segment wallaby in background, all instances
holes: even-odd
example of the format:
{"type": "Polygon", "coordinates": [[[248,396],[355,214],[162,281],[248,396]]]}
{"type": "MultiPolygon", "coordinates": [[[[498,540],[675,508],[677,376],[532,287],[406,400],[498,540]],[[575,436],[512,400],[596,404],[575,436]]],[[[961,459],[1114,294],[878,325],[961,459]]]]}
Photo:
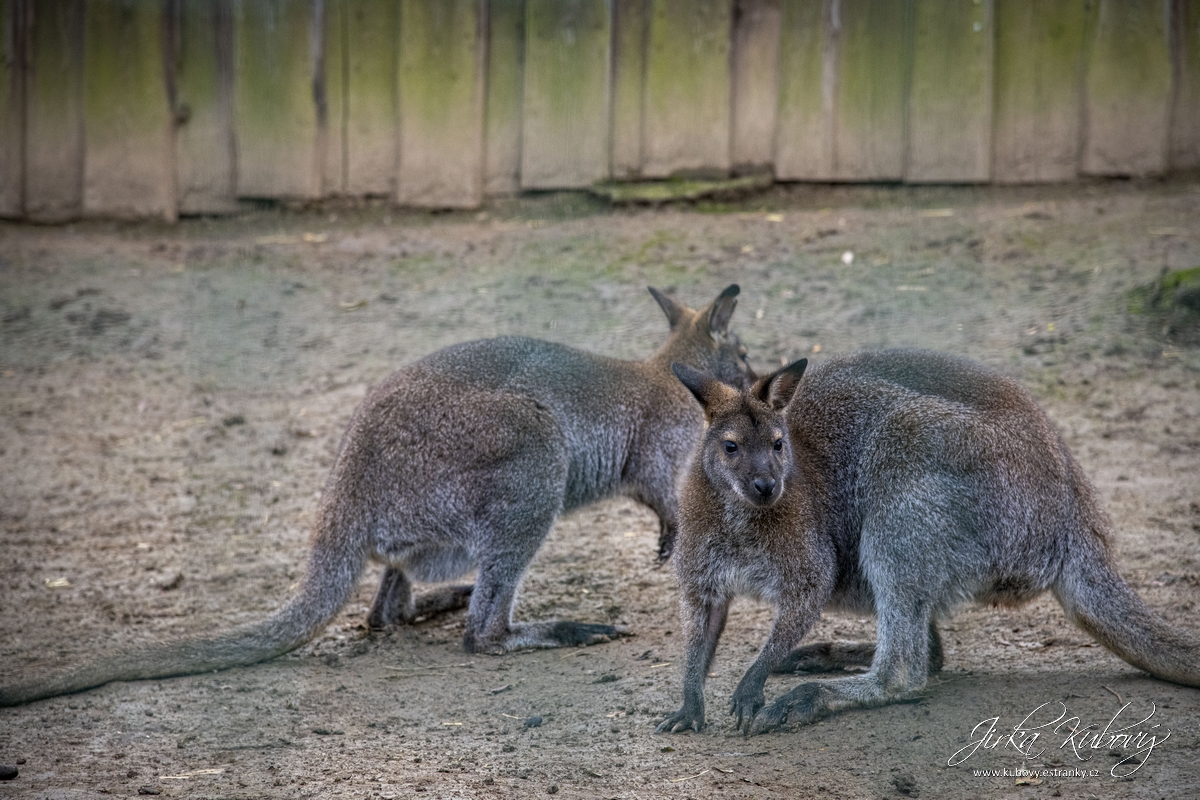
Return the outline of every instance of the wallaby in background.
{"type": "Polygon", "coordinates": [[[306,575],[296,595],[266,620],[210,636],[133,648],[85,665],[0,687],[0,705],[13,705],[122,680],[168,677],[256,663],[290,651],[313,638],[348,600],[369,558],[388,565],[369,619],[375,627],[469,604],[463,647],[475,653],[596,643],[619,634],[613,626],[564,621],[516,623],[511,620],[518,586],[529,563],[560,513],[621,492],[653,508],[661,520],[660,560],[670,556],[677,524],[676,485],[703,425],[701,410],[670,370],[674,361],[701,368],[734,385],[748,386],[752,378],[740,341],[727,329],[739,289],[731,284],[704,310],[694,311],[651,289],[671,324],[666,343],[646,361],[621,361],[536,339],[505,337],[450,346],[403,368],[370,391],[353,416],[321,498],[306,575]],[[411,581],[445,582],[459,577],[477,567],[475,587],[449,586],[414,599],[411,581]]]}
{"type": "Polygon", "coordinates": [[[707,428],[680,493],[680,532],[675,554],[686,643],[683,707],[657,726],[659,732],[700,731],[704,724],[703,685],[734,594],[746,594],[777,605],[773,630],[733,694],[731,705],[738,729],[755,735],[789,723],[805,723],[844,709],[888,704],[924,687],[929,673],[941,669],[942,651],[936,623],[965,601],[1014,607],[1052,590],[1071,620],[1121,658],[1159,678],[1200,687],[1200,639],[1171,627],[1146,606],[1117,572],[1110,549],[1111,532],[1090,485],[1044,412],[1019,384],[972,362],[930,352],[902,350],[861,353],[829,360],[804,375],[804,359],[759,380],[742,392],[688,365],[673,369],[704,406],[707,428]],[[877,643],[815,643],[793,649],[827,608],[876,614],[877,643]],[[827,672],[851,666],[870,666],[864,674],[800,684],[764,708],[764,684],[769,672],[827,672]]]}

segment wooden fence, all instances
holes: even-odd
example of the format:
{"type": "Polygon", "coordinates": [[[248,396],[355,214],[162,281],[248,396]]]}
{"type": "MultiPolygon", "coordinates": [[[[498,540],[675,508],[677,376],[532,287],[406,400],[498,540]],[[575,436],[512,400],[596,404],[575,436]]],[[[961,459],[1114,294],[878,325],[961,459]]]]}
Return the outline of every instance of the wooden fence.
{"type": "Polygon", "coordinates": [[[1,0],[3,62],[0,83],[0,216],[55,222],[85,216],[138,217],[228,212],[243,198],[312,199],[331,196],[385,196],[411,206],[473,207],[490,194],[587,186],[595,182],[770,170],[781,181],[1028,182],[1067,181],[1086,175],[1149,175],[1200,167],[1200,0],[1,0]]]}

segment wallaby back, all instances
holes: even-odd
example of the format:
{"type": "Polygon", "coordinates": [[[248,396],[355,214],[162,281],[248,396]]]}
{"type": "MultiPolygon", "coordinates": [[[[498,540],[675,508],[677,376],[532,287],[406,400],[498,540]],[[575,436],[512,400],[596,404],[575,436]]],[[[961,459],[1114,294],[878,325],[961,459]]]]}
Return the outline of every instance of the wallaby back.
{"type": "Polygon", "coordinates": [[[469,650],[491,652],[530,647],[552,647],[605,641],[620,634],[611,626],[570,622],[513,623],[511,615],[521,577],[558,514],[617,492],[627,494],[655,509],[661,519],[660,558],[668,556],[674,543],[677,513],[676,482],[703,422],[698,405],[671,374],[670,364],[680,360],[747,386],[752,377],[740,342],[728,329],[739,287],[730,285],[708,307],[695,311],[652,289],[672,328],[664,345],[646,361],[619,361],[550,342],[516,336],[453,345],[403,368],[369,392],[351,420],[323,494],[305,578],[295,596],[264,621],[213,635],[128,649],[85,665],[28,676],[0,688],[0,705],[13,705],[122,680],[168,677],[250,664],[280,655],[310,640],[343,607],[369,558],[388,564],[370,620],[373,625],[409,622],[421,614],[470,604],[463,645],[469,650]],[[448,581],[478,567],[476,587],[455,587],[413,598],[413,581],[448,581]]]}
{"type": "Polygon", "coordinates": [[[860,353],[828,361],[806,372],[801,362],[761,379],[747,391],[735,390],[694,369],[679,367],[675,372],[704,406],[708,426],[681,494],[681,532],[677,559],[685,627],[692,631],[688,674],[702,677],[685,688],[685,707],[659,729],[672,730],[703,725],[702,664],[720,632],[703,620],[721,619],[733,594],[750,593],[779,604],[775,630],[733,696],[740,727],[757,733],[790,721],[807,721],[844,708],[886,703],[924,685],[930,664],[941,663],[935,623],[965,601],[1016,606],[1052,589],[1072,619],[1120,657],[1160,678],[1200,687],[1200,640],[1172,628],[1149,610],[1117,573],[1109,549],[1110,528],[1085,477],[1046,415],[1019,384],[972,362],[935,353],[904,350],[860,353]],[[879,637],[867,675],[801,686],[763,709],[762,681],[778,664],[812,662],[819,645],[788,653],[826,607],[875,612],[879,619],[879,637]]]}

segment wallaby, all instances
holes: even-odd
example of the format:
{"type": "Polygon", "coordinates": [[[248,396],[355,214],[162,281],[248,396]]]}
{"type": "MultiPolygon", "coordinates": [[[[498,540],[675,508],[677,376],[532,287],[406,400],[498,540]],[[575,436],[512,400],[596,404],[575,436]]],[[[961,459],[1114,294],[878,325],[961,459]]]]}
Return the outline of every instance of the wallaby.
{"type": "Polygon", "coordinates": [[[1011,608],[1052,590],[1071,620],[1125,661],[1159,678],[1200,687],[1200,638],[1173,628],[1150,610],[1119,575],[1110,550],[1111,530],[1089,483],[1044,412],[1018,383],[969,361],[926,351],[893,350],[836,357],[805,373],[804,359],[738,390],[692,366],[674,365],[674,372],[703,405],[707,426],[680,492],[680,531],[674,559],[679,581],[686,654],[683,707],[658,725],[658,732],[700,731],[705,724],[703,686],[733,595],[745,594],[776,604],[777,612],[768,640],[731,697],[738,730],[757,735],[788,723],[802,724],[845,709],[889,704],[925,686],[928,674],[942,667],[937,622],[965,600],[1011,608]],[[814,643],[792,650],[827,608],[876,615],[877,643],[814,643]],[[870,667],[864,674],[801,684],[764,707],[764,684],[769,672],[830,672],[852,666],[870,667]]]}
{"type": "Polygon", "coordinates": [[[559,344],[527,338],[504,337],[450,346],[399,370],[370,392],[353,416],[321,498],[306,575],[295,596],[266,620],[219,634],[135,648],[63,672],[29,677],[0,689],[0,706],[93,688],[111,681],[168,677],[256,663],[290,651],[313,638],[349,599],[368,558],[388,564],[369,620],[376,627],[469,603],[463,645],[470,652],[493,652],[597,643],[619,635],[613,626],[564,621],[517,623],[511,619],[518,586],[528,565],[560,513],[621,492],[647,505],[660,516],[659,559],[670,556],[677,526],[677,483],[704,422],[699,406],[670,372],[673,361],[700,367],[735,385],[748,386],[753,378],[741,343],[728,329],[739,289],[731,284],[705,309],[697,312],[650,288],[671,326],[666,343],[646,361],[623,361],[591,354],[559,344]],[[477,568],[475,587],[446,586],[417,600],[412,595],[412,580],[443,583],[477,568]]]}

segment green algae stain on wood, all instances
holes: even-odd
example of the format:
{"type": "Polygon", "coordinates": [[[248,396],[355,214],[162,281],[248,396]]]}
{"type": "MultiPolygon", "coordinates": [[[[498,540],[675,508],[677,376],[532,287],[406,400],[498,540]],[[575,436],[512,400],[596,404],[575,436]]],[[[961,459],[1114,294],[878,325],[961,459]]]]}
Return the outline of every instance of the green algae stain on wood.
{"type": "Polygon", "coordinates": [[[237,194],[242,197],[283,198],[312,198],[320,195],[321,175],[318,147],[318,122],[313,83],[316,64],[313,42],[321,42],[321,30],[314,30],[313,0],[237,0],[235,7],[235,90],[235,124],[237,155],[237,194]]]}
{"type": "Polygon", "coordinates": [[[132,218],[158,215],[175,216],[173,145],[172,122],[164,69],[162,4],[153,0],[117,0],[88,4],[86,17],[84,85],[85,147],[83,201],[84,214],[132,218]]]}
{"type": "Polygon", "coordinates": [[[1175,0],[1173,7],[1173,52],[1175,60],[1175,81],[1170,134],[1169,166],[1174,169],[1192,169],[1200,167],[1200,0],[1175,0]]]}
{"type": "Polygon", "coordinates": [[[1168,123],[1172,77],[1164,0],[1099,0],[1098,19],[1087,68],[1085,87],[1086,127],[1082,170],[1089,174],[1118,175],[1141,175],[1162,173],[1167,165],[1168,123]]]}
{"type": "Polygon", "coordinates": [[[0,217],[16,218],[23,215],[23,170],[24,148],[22,131],[24,107],[23,97],[24,77],[19,65],[24,63],[24,11],[27,5],[21,0],[0,0],[0,217]]]}
{"type": "Polygon", "coordinates": [[[1070,180],[1076,176],[1079,164],[1081,81],[1090,16],[1082,0],[1012,0],[998,4],[996,11],[995,105],[993,173],[997,182],[1020,183],[1070,180]]]}
{"type": "Polygon", "coordinates": [[[611,49],[611,19],[606,0],[526,0],[526,54],[523,111],[521,182],[523,188],[583,188],[608,176],[610,156],[609,93],[609,65],[611,49]]]}
{"type": "Polygon", "coordinates": [[[25,212],[29,218],[40,221],[60,221],[78,217],[82,204],[84,136],[83,121],[83,57],[84,3],[80,0],[31,0],[32,26],[29,39],[31,47],[26,99],[25,166],[26,183],[25,212]]]}
{"type": "Polygon", "coordinates": [[[823,92],[823,50],[825,38],[825,15],[822,0],[783,0],[782,6],[779,81],[779,99],[775,148],[775,175],[781,180],[808,180],[829,179],[832,174],[831,144],[823,92]]]}
{"type": "Polygon", "coordinates": [[[227,213],[236,210],[234,155],[235,151],[233,119],[233,10],[229,0],[186,0],[181,4],[178,35],[180,44],[176,75],[177,94],[175,152],[179,212],[186,214],[227,213]]]}
{"type": "Polygon", "coordinates": [[[908,58],[907,15],[906,4],[892,0],[842,0],[830,21],[829,32],[836,40],[831,60],[835,68],[833,110],[832,177],[837,180],[900,180],[904,171],[904,129],[908,58]]]}
{"type": "Polygon", "coordinates": [[[524,42],[525,0],[490,0],[488,10],[487,82],[485,108],[485,191],[489,194],[515,193],[520,187],[521,139],[525,47],[524,42]]]}
{"type": "Polygon", "coordinates": [[[651,0],[644,106],[643,174],[648,177],[665,177],[675,174],[686,174],[723,176],[730,170],[731,100],[730,55],[733,11],[732,0],[651,0]]]}
{"type": "Polygon", "coordinates": [[[402,0],[400,7],[400,52],[397,70],[400,136],[396,199],[402,204],[429,207],[476,207],[482,200],[483,174],[483,85],[484,51],[479,0],[402,0]]]}
{"type": "Polygon", "coordinates": [[[353,195],[392,195],[395,190],[396,160],[398,130],[397,107],[397,49],[399,16],[396,4],[390,0],[345,0],[343,7],[345,22],[345,117],[344,124],[346,193],[353,195]]]}
{"type": "Polygon", "coordinates": [[[641,173],[646,44],[648,31],[647,0],[615,0],[613,26],[611,137],[611,168],[613,177],[619,179],[637,178],[641,173]]]}
{"type": "Polygon", "coordinates": [[[984,182],[990,179],[991,153],[993,45],[994,35],[992,0],[972,2],[948,3],[937,0],[913,0],[913,47],[908,116],[908,147],[906,179],[911,182],[984,182]]]}
{"type": "Polygon", "coordinates": [[[778,71],[781,15],[780,0],[738,0],[733,31],[733,54],[731,156],[732,164],[742,170],[757,170],[769,166],[773,159],[778,93],[778,71]]]}

